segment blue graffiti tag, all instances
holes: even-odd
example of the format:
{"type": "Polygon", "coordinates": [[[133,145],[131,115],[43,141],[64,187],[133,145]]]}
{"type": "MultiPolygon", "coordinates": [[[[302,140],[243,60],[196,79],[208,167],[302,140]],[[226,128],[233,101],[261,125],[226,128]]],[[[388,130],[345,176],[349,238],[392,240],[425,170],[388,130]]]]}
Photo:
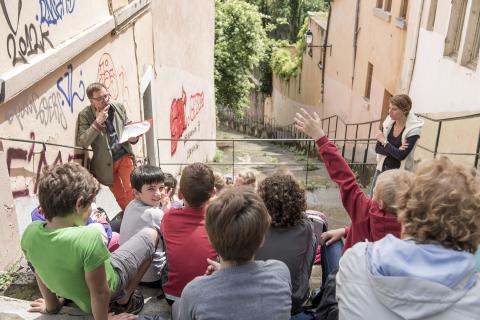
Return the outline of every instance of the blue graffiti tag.
{"type": "MultiPolygon", "coordinates": [[[[75,5],[75,0],[39,0],[40,8],[40,23],[47,23],[48,26],[57,24],[59,20],[63,19],[66,14],[70,14],[74,11],[75,5]]],[[[37,21],[39,20],[38,14],[36,17],[37,21]]]]}
{"type": "MultiPolygon", "coordinates": [[[[67,67],[67,72],[63,73],[65,74],[57,80],[57,88],[62,94],[71,110],[73,114],[73,106],[76,97],[79,101],[83,102],[85,98],[85,86],[83,80],[80,80],[78,84],[78,92],[73,90],[73,68],[71,63],[67,67]],[[66,91],[62,86],[63,78],[67,78],[68,83],[67,85],[68,87],[66,91]]],[[[62,99],[62,107],[65,101],[62,99]]],[[[82,76],[82,71],[80,71],[80,76],[82,76]]]]}

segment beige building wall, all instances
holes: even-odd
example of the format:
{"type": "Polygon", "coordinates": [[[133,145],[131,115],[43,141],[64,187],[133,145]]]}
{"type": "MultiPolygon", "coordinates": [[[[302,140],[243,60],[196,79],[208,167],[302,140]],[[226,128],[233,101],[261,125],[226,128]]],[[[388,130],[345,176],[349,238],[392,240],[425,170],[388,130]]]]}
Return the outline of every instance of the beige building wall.
{"type": "MultiPolygon", "coordinates": [[[[464,10],[463,18],[456,14],[453,1],[441,1],[425,0],[424,4],[417,51],[415,68],[409,94],[414,102],[416,111],[423,113],[434,119],[448,119],[462,117],[467,117],[461,119],[449,121],[443,121],[437,148],[438,155],[446,155],[453,160],[470,166],[474,164],[476,157],[465,155],[453,155],[450,153],[476,153],[478,148],[480,131],[480,89],[480,69],[478,65],[464,63],[463,61],[468,49],[472,42],[471,36],[475,29],[469,29],[470,25],[478,26],[480,5],[478,1],[466,0],[464,10]],[[456,34],[459,40],[458,52],[454,54],[449,54],[446,49],[446,44],[450,36],[449,31],[450,24],[458,23],[463,20],[456,34]]],[[[431,151],[417,150],[416,159],[432,158],[437,139],[439,122],[426,120],[420,144],[431,151]]]]}
{"type": "MultiPolygon", "coordinates": [[[[0,12],[0,44],[8,49],[0,51],[0,111],[0,137],[30,140],[73,146],[75,142],[75,130],[78,113],[89,104],[85,91],[89,83],[96,81],[104,83],[114,100],[124,104],[131,121],[153,118],[153,129],[133,148],[139,164],[147,160],[158,162],[158,154],[162,162],[174,161],[183,163],[203,160],[213,157],[215,145],[192,142],[178,142],[173,153],[171,142],[156,143],[156,139],[170,139],[173,128],[180,128],[177,138],[215,138],[215,111],[213,71],[214,22],[214,1],[156,1],[136,0],[127,5],[127,1],[89,1],[63,2],[74,3],[73,7],[65,8],[63,15],[48,13],[36,2],[24,2],[17,12],[17,2],[5,2],[6,12],[0,12]],[[25,52],[23,44],[28,37],[28,46],[37,44],[37,51],[24,53],[21,60],[13,59],[14,41],[22,46],[15,48],[17,54],[25,52]],[[39,49],[37,39],[30,35],[40,31],[51,40],[52,48],[45,46],[45,52],[39,49]],[[172,109],[184,111],[172,118],[172,109]],[[27,24],[27,38],[22,34],[25,30],[27,24]],[[112,16],[110,8],[116,11],[112,16]]],[[[0,159],[0,174],[10,183],[4,184],[0,196],[2,221],[8,222],[8,228],[0,233],[1,270],[20,256],[19,237],[30,221],[30,212],[38,204],[36,184],[43,166],[74,161],[87,165],[89,159],[79,152],[67,147],[50,146],[37,143],[7,140],[1,140],[0,159]]],[[[161,167],[166,171],[170,171],[169,167],[161,167]]]]}
{"type": "Polygon", "coordinates": [[[472,10],[478,12],[480,9],[480,5],[472,8],[473,0],[467,0],[463,24],[461,28],[459,49],[457,56],[445,54],[445,45],[450,22],[459,20],[457,16],[451,17],[452,1],[437,1],[436,11],[432,6],[432,0],[426,0],[419,37],[419,43],[415,68],[410,94],[415,102],[416,110],[427,113],[475,111],[480,110],[480,67],[476,65],[463,65],[462,59],[469,42],[468,37],[473,30],[469,32],[468,28],[469,22],[478,23],[478,19],[471,15],[472,10]],[[428,27],[431,13],[435,17],[433,27],[428,27]]]}
{"type": "MultiPolygon", "coordinates": [[[[312,47],[310,52],[309,47],[303,54],[303,62],[299,71],[298,75],[293,77],[286,81],[281,79],[274,74],[272,81],[272,108],[270,113],[265,113],[265,117],[275,119],[278,125],[287,125],[292,123],[294,115],[302,108],[322,114],[322,71],[323,49],[316,47],[312,47]]],[[[326,18],[314,13],[309,13],[309,27],[314,35],[313,39],[312,46],[316,46],[323,45],[324,33],[326,26],[326,18]]],[[[296,55],[293,48],[292,55],[296,55]]]]}
{"type": "Polygon", "coordinates": [[[326,63],[324,110],[324,117],[336,114],[349,123],[355,123],[379,119],[382,113],[385,90],[394,95],[400,91],[400,82],[402,71],[406,36],[407,23],[401,24],[397,22],[401,1],[392,1],[391,12],[376,8],[377,1],[373,0],[358,1],[359,5],[358,9],[356,1],[337,1],[331,2],[332,10],[328,42],[332,45],[332,56],[327,56],[326,63]],[[369,62],[373,67],[370,96],[365,98],[368,66],[369,62]],[[355,53],[355,21],[358,14],[358,21],[356,47],[356,56],[355,53]]]}

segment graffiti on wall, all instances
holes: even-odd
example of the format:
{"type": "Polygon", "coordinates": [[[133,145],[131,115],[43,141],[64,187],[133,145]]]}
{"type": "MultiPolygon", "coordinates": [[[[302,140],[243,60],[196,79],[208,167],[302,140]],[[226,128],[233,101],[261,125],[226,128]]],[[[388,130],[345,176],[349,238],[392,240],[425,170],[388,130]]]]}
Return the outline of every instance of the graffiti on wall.
{"type": "MultiPolygon", "coordinates": [[[[8,173],[11,178],[22,177],[34,179],[34,183],[33,192],[36,193],[38,189],[38,180],[43,168],[48,165],[55,165],[73,161],[80,163],[81,165],[85,165],[84,160],[85,158],[83,154],[69,154],[65,155],[59,150],[52,154],[56,154],[54,160],[48,163],[46,154],[47,150],[45,145],[37,143],[32,143],[30,148],[26,149],[13,147],[7,149],[6,156],[8,173]],[[24,168],[28,165],[33,166],[33,172],[24,168]],[[22,167],[12,167],[13,163],[20,164],[22,167]],[[41,149],[37,150],[40,145],[41,149]]],[[[30,191],[26,182],[25,187],[12,191],[14,198],[24,197],[29,195],[30,191]]],[[[35,141],[35,132],[30,132],[30,139],[35,141]]]]}
{"type": "Polygon", "coordinates": [[[63,108],[67,104],[72,114],[75,102],[83,102],[85,98],[85,86],[83,80],[81,79],[82,71],[79,71],[79,77],[74,75],[73,66],[70,64],[64,74],[57,79],[55,91],[47,93],[41,96],[34,92],[28,95],[16,105],[6,112],[6,118],[10,125],[17,124],[22,131],[27,127],[31,127],[31,120],[35,121],[35,126],[59,125],[63,130],[68,130],[68,122],[63,108]]]}
{"type": "Polygon", "coordinates": [[[130,96],[125,68],[122,66],[117,70],[113,61],[111,54],[107,52],[104,52],[101,57],[98,64],[97,77],[97,81],[105,85],[113,100],[120,102],[125,105],[126,108],[128,108],[128,103],[130,96]]]}
{"type": "MultiPolygon", "coordinates": [[[[192,125],[199,113],[204,107],[204,95],[203,91],[190,95],[190,98],[187,104],[187,95],[182,86],[182,93],[180,98],[173,98],[170,109],[170,117],[171,143],[171,153],[172,157],[176,153],[178,141],[187,129],[189,129],[185,135],[185,139],[189,139],[193,134],[200,131],[200,122],[198,122],[194,125],[192,125]]],[[[195,148],[190,148],[187,154],[187,159],[191,156],[195,150],[198,150],[198,146],[195,148]]],[[[184,143],[185,146],[186,141],[184,143]]]]}
{"type": "Polygon", "coordinates": [[[49,30],[44,30],[39,22],[33,22],[22,25],[20,23],[20,19],[22,8],[22,0],[13,0],[8,2],[9,6],[6,4],[5,0],[0,0],[0,5],[2,9],[3,16],[7,23],[10,30],[6,42],[6,52],[14,67],[18,62],[27,63],[27,57],[37,54],[40,52],[45,52],[45,48],[46,44],[53,48],[53,45],[49,38],[49,30]]]}
{"type": "Polygon", "coordinates": [[[75,6],[75,0],[39,0],[40,10],[40,16],[36,15],[36,20],[40,22],[40,24],[47,24],[48,26],[57,24],[59,20],[62,20],[65,15],[73,13],[75,6]]]}
{"type": "MultiPolygon", "coordinates": [[[[62,106],[67,103],[70,109],[73,114],[73,108],[76,97],[80,102],[83,102],[85,98],[85,86],[83,80],[74,81],[73,67],[72,64],[69,64],[66,71],[63,76],[59,77],[56,83],[58,91],[63,95],[64,99],[62,99],[62,106]],[[75,82],[75,88],[73,85],[75,82]]],[[[82,77],[82,70],[79,70],[80,77],[82,77]]]]}
{"type": "Polygon", "coordinates": [[[32,117],[41,125],[45,127],[52,124],[60,125],[64,130],[68,130],[68,125],[64,110],[61,106],[62,98],[59,92],[54,92],[42,97],[35,93],[30,94],[23,103],[13,107],[11,110],[7,111],[6,116],[9,124],[17,123],[22,132],[24,129],[24,122],[27,117],[32,117]]]}

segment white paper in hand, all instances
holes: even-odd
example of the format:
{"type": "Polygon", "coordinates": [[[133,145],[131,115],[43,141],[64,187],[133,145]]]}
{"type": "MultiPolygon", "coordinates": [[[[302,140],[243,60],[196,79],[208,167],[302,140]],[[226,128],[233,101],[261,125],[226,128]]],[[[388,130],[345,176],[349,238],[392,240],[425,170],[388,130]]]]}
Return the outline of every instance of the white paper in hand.
{"type": "Polygon", "coordinates": [[[151,119],[143,121],[132,123],[125,125],[122,135],[119,142],[122,143],[126,142],[127,140],[131,138],[140,136],[147,132],[150,128],[152,124],[152,119],[151,119]]]}

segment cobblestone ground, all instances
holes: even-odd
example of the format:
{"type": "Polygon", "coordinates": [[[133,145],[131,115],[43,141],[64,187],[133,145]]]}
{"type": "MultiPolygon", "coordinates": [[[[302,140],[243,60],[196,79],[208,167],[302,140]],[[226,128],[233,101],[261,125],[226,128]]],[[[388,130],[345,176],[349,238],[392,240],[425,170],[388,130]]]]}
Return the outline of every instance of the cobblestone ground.
{"type": "MultiPolygon", "coordinates": [[[[307,156],[288,149],[288,146],[256,141],[235,142],[235,167],[233,172],[232,163],[233,146],[231,142],[219,142],[217,145],[222,154],[219,158],[214,170],[224,173],[236,173],[246,170],[253,170],[257,176],[257,182],[275,170],[280,167],[287,167],[307,190],[307,208],[324,212],[329,218],[329,228],[337,228],[349,223],[349,219],[340,201],[338,189],[329,179],[322,162],[317,159],[315,154],[309,157],[307,167],[307,156]]],[[[0,292],[0,319],[12,320],[21,319],[92,319],[73,307],[64,308],[59,315],[51,316],[27,313],[28,301],[36,300],[40,295],[33,275],[23,260],[12,284],[5,290],[0,292]]],[[[170,307],[161,299],[157,299],[158,291],[141,287],[145,297],[145,306],[141,314],[158,314],[166,319],[170,319],[170,307]]],[[[220,139],[226,139],[253,138],[224,128],[219,128],[216,135],[220,139]]],[[[311,279],[311,288],[318,288],[321,280],[321,271],[318,266],[314,266],[311,279]]]]}

